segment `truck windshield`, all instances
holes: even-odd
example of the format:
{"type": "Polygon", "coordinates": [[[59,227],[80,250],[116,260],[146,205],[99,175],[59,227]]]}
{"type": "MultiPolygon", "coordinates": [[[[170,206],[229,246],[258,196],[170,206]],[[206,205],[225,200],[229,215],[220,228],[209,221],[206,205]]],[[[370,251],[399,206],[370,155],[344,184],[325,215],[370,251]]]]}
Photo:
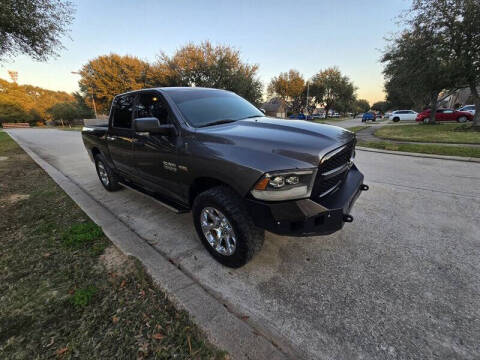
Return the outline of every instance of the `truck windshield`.
{"type": "Polygon", "coordinates": [[[184,91],[177,91],[169,92],[170,96],[176,104],[184,117],[185,117],[189,124],[195,127],[203,127],[218,124],[232,122],[243,119],[257,117],[264,117],[263,113],[250,103],[236,94],[221,90],[203,89],[187,89],[184,91]]]}

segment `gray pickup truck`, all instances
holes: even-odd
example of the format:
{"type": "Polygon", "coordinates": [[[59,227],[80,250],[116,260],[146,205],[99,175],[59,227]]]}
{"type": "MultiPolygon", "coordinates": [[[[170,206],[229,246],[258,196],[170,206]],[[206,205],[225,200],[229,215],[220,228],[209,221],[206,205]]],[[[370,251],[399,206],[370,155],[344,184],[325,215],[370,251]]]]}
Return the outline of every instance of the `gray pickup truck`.
{"type": "Polygon", "coordinates": [[[297,120],[286,120],[267,117],[248,101],[229,91],[201,88],[171,88],[146,89],[117,95],[112,103],[108,124],[101,126],[85,126],[82,132],[84,144],[95,165],[100,181],[109,192],[125,187],[148,195],[175,212],[192,211],[195,228],[204,245],[213,257],[226,266],[238,267],[248,262],[263,244],[264,230],[283,235],[300,236],[330,234],[341,229],[345,223],[354,220],[349,211],[361,191],[369,188],[363,184],[364,178],[353,162],[355,154],[355,134],[338,127],[297,120]]]}

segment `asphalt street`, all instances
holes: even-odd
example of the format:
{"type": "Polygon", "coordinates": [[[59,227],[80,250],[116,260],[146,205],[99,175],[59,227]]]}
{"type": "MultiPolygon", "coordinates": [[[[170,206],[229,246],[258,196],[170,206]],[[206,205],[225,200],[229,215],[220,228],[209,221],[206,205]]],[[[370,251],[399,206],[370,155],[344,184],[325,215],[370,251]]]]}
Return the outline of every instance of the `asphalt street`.
{"type": "Polygon", "coordinates": [[[221,299],[234,311],[242,315],[277,341],[290,346],[305,359],[479,359],[480,353],[480,164],[358,151],[356,162],[371,190],[361,195],[353,209],[354,223],[346,224],[343,230],[330,236],[303,238],[280,237],[267,232],[263,250],[245,267],[235,270],[223,267],[210,258],[195,234],[190,214],[176,215],[147,198],[143,198],[126,189],[112,194],[103,189],[84,148],[80,132],[40,129],[7,130],[41,157],[78,184],[162,253],[177,263],[204,287],[221,299]]]}

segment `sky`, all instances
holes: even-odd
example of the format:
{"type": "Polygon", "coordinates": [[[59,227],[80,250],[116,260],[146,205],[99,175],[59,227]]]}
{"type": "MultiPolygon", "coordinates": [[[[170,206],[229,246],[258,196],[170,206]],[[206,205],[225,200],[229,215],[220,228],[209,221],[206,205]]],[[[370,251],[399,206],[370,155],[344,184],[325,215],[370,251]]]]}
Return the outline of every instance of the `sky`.
{"type": "Polygon", "coordinates": [[[78,70],[89,60],[101,55],[111,53],[134,55],[145,60],[154,61],[162,50],[170,55],[187,42],[199,43],[208,40],[215,44],[229,45],[239,50],[244,61],[260,65],[258,74],[265,87],[273,76],[295,68],[307,79],[325,67],[336,66],[351,79],[358,89],[357,95],[372,102],[384,100],[381,54],[386,45],[385,38],[399,31],[398,17],[411,3],[407,0],[319,0],[315,1],[293,0],[243,0],[239,1],[181,0],[166,1],[158,0],[80,0],[74,2],[76,10],[69,34],[63,42],[66,49],[60,51],[59,57],[43,63],[35,61],[25,56],[19,56],[0,66],[0,78],[9,79],[7,70],[19,71],[19,84],[30,84],[53,90],[78,91],[78,75],[70,73],[78,70]]]}

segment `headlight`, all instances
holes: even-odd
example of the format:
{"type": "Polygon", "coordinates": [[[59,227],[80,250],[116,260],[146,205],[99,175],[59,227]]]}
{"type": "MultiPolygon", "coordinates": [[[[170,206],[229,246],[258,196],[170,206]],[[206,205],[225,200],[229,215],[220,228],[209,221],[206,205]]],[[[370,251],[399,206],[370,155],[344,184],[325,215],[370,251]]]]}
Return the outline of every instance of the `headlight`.
{"type": "Polygon", "coordinates": [[[256,199],[268,201],[280,201],[296,199],[307,198],[310,196],[315,179],[317,169],[310,169],[306,170],[297,170],[266,173],[255,185],[251,192],[251,193],[256,199]]]}

